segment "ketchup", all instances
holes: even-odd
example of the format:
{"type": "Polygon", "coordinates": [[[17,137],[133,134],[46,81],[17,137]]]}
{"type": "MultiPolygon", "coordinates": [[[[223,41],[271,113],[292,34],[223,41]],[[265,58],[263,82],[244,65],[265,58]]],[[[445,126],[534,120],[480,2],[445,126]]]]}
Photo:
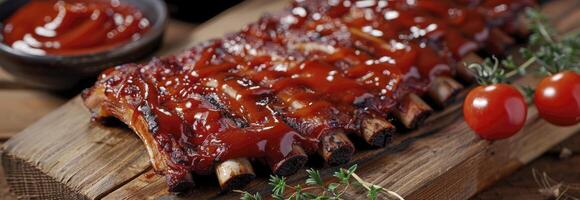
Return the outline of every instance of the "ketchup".
{"type": "Polygon", "coordinates": [[[96,53],[114,48],[124,43],[137,40],[150,28],[150,23],[140,10],[132,6],[121,3],[117,0],[32,0],[18,10],[4,22],[3,32],[4,42],[13,48],[33,55],[75,55],[96,53]]]}

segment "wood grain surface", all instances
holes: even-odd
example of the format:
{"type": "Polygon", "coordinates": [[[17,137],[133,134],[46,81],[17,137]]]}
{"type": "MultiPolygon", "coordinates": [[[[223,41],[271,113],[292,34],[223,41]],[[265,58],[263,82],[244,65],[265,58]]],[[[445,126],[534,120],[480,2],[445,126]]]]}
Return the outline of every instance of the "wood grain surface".
{"type": "Polygon", "coordinates": [[[562,143],[553,147],[538,159],[509,176],[495,184],[491,187],[472,198],[475,200],[532,200],[557,199],[567,199],[580,198],[580,166],[580,138],[580,134],[577,134],[562,143]],[[534,178],[534,174],[542,180],[545,174],[550,180],[547,186],[542,184],[534,178]],[[569,188],[566,192],[566,188],[569,188]]]}
{"type": "MultiPolygon", "coordinates": [[[[75,98],[62,107],[51,113],[7,142],[2,156],[8,180],[16,188],[35,188],[31,191],[14,189],[19,197],[55,197],[54,194],[44,194],[52,190],[67,193],[71,197],[116,199],[179,198],[219,198],[238,197],[234,194],[220,194],[213,177],[201,177],[203,183],[188,196],[177,197],[167,193],[164,178],[154,174],[150,168],[144,148],[136,136],[124,128],[100,126],[89,121],[88,111],[82,106],[79,98],[75,98]],[[47,176],[36,180],[29,175],[32,175],[47,176]]],[[[455,104],[430,119],[427,125],[420,129],[397,138],[394,145],[388,148],[376,150],[362,149],[355,157],[355,162],[361,164],[358,174],[365,179],[395,191],[412,199],[461,199],[468,198],[537,157],[554,145],[580,131],[580,126],[563,128],[551,126],[538,118],[536,109],[531,107],[526,128],[515,137],[503,141],[490,143],[479,139],[468,129],[459,111],[460,105],[455,104]]],[[[243,25],[254,20],[264,12],[279,10],[287,3],[282,1],[253,0],[245,3],[217,17],[190,33],[185,30],[174,45],[160,51],[160,55],[176,52],[197,42],[222,35],[227,32],[238,30],[243,25]]],[[[547,5],[544,10],[562,31],[571,31],[579,27],[578,20],[568,19],[578,15],[579,0],[559,0],[547,5]]],[[[261,172],[259,178],[248,186],[248,191],[259,191],[266,195],[269,189],[264,182],[267,172],[261,172]]],[[[335,168],[320,166],[315,162],[310,167],[321,168],[326,181],[335,168]]],[[[532,84],[538,81],[537,77],[528,76],[518,80],[518,83],[532,84]]],[[[303,172],[289,178],[289,182],[302,182],[305,176],[303,172]]],[[[365,194],[348,193],[351,198],[362,198],[365,194]]]]}
{"type": "Polygon", "coordinates": [[[0,110],[3,116],[0,120],[0,141],[5,140],[16,134],[27,126],[61,105],[65,102],[65,100],[46,92],[21,89],[14,89],[12,90],[0,90],[0,98],[3,103],[0,104],[0,110]]]}

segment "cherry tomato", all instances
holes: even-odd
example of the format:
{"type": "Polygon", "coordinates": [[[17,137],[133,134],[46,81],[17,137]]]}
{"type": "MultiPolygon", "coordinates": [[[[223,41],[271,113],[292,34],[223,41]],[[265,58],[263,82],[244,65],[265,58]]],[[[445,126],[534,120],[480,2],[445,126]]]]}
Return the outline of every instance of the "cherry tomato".
{"type": "Polygon", "coordinates": [[[511,86],[506,84],[496,84],[488,86],[480,86],[470,91],[464,102],[463,109],[465,119],[468,125],[481,137],[485,139],[493,140],[503,139],[515,135],[524,125],[527,113],[527,105],[522,95],[518,90],[511,86]]]}
{"type": "Polygon", "coordinates": [[[536,89],[534,97],[534,101],[538,109],[540,116],[547,121],[553,124],[561,126],[568,126],[577,124],[580,120],[580,75],[572,71],[568,71],[547,77],[540,82],[536,89]]]}

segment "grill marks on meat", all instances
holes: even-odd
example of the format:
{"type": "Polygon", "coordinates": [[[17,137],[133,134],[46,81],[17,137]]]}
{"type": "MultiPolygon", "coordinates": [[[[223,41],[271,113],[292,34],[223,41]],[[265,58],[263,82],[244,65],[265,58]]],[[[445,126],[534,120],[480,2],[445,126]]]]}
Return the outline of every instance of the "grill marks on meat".
{"type": "Polygon", "coordinates": [[[267,164],[276,175],[291,175],[305,164],[308,154],[318,154],[329,164],[347,163],[354,152],[354,146],[346,135],[353,132],[373,147],[381,147],[388,143],[396,127],[386,119],[395,118],[407,128],[417,127],[432,111],[431,107],[421,100],[420,96],[429,96],[439,107],[448,104],[463,86],[451,78],[457,76],[466,80],[471,78],[460,63],[474,59],[473,52],[486,48],[492,51],[503,51],[505,40],[497,27],[505,27],[516,32],[518,24],[508,23],[526,6],[533,5],[533,0],[485,0],[349,1],[297,0],[285,11],[266,16],[237,33],[201,44],[179,55],[153,60],[145,65],[129,64],[115,67],[103,72],[94,86],[83,93],[84,101],[96,120],[107,117],[118,118],[134,130],[144,142],[155,170],[166,176],[171,191],[185,190],[194,184],[190,173],[205,174],[217,173],[221,188],[230,189],[246,184],[254,175],[249,159],[267,164]]]}

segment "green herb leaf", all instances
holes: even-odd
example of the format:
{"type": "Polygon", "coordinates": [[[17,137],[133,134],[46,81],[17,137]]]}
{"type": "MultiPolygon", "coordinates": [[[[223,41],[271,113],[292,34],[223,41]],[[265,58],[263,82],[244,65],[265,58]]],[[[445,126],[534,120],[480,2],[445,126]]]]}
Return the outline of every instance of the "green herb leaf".
{"type": "Polygon", "coordinates": [[[270,176],[269,183],[272,187],[273,185],[272,193],[272,197],[275,198],[279,197],[283,197],[285,191],[286,185],[286,179],[285,177],[273,176],[274,175],[270,176]]]}
{"type": "Polygon", "coordinates": [[[319,171],[313,169],[310,169],[306,170],[308,177],[306,180],[306,184],[309,185],[316,185],[324,187],[324,183],[320,175],[319,171]]]}
{"type": "Polygon", "coordinates": [[[508,56],[505,60],[499,61],[495,56],[490,59],[485,59],[483,63],[475,63],[466,65],[477,74],[476,78],[479,84],[484,85],[488,85],[506,82],[508,78],[518,73],[522,75],[526,73],[526,69],[533,64],[539,64],[538,72],[542,74],[555,74],[560,72],[569,70],[573,71],[580,72],[580,34],[569,35],[562,40],[558,42],[557,31],[549,23],[546,17],[542,15],[540,11],[535,9],[529,9],[526,11],[530,24],[531,34],[529,38],[529,48],[524,48],[520,49],[521,56],[528,60],[518,66],[512,58],[508,56]],[[507,74],[504,69],[511,71],[507,74]]]}
{"type": "Polygon", "coordinates": [[[259,193],[251,194],[247,192],[243,192],[241,198],[239,199],[244,200],[262,200],[262,198],[260,194],[259,193]]]}
{"type": "Polygon", "coordinates": [[[295,185],[295,193],[293,194],[294,196],[294,200],[300,200],[305,199],[302,192],[302,187],[301,185],[297,185],[296,187],[295,185]]]}
{"type": "Polygon", "coordinates": [[[273,194],[271,195],[273,199],[278,200],[285,200],[285,197],[282,195],[273,194]]]}
{"type": "Polygon", "coordinates": [[[468,68],[476,73],[476,78],[477,82],[481,85],[490,85],[505,82],[506,77],[505,76],[505,70],[499,67],[499,60],[493,55],[492,59],[486,58],[483,63],[473,63],[468,65],[468,68]]]}
{"type": "Polygon", "coordinates": [[[334,173],[334,177],[338,178],[341,183],[345,184],[349,184],[350,180],[350,179],[352,175],[356,170],[357,169],[357,165],[356,164],[352,166],[347,170],[342,168],[338,171],[334,173]]]}
{"type": "Polygon", "coordinates": [[[317,197],[313,199],[318,200],[331,200],[332,198],[331,197],[323,196],[317,196],[317,197]]]}
{"type": "Polygon", "coordinates": [[[316,195],[312,193],[304,192],[303,191],[302,196],[304,199],[318,199],[319,196],[316,195]]]}
{"type": "Polygon", "coordinates": [[[336,194],[336,189],[341,185],[337,183],[330,183],[327,187],[327,191],[332,194],[336,194]]]}
{"type": "Polygon", "coordinates": [[[520,86],[520,87],[524,93],[525,96],[528,100],[533,101],[533,98],[535,93],[535,89],[533,87],[527,86],[520,86]]]}
{"type": "Polygon", "coordinates": [[[557,39],[557,31],[550,24],[546,17],[542,15],[540,11],[535,9],[528,9],[526,13],[531,23],[530,26],[532,32],[530,36],[530,46],[534,49],[522,51],[523,56],[529,59],[533,57],[537,58],[537,63],[539,63],[540,67],[538,71],[542,74],[555,74],[567,70],[580,71],[580,34],[574,34],[570,35],[559,41],[557,39]]]}
{"type": "Polygon", "coordinates": [[[367,195],[368,198],[369,196],[369,199],[373,200],[377,200],[378,193],[381,189],[380,188],[373,185],[372,184],[369,188],[367,195]]]}
{"type": "MultiPolygon", "coordinates": [[[[355,181],[352,184],[359,184],[365,188],[367,192],[367,197],[372,200],[378,199],[379,193],[384,192],[390,195],[394,195],[398,196],[398,194],[367,182],[355,175],[358,165],[354,165],[346,169],[342,168],[335,172],[333,176],[337,178],[339,182],[331,183],[325,186],[320,174],[319,171],[312,169],[307,170],[308,177],[305,184],[311,187],[304,187],[301,185],[291,186],[287,185],[286,178],[277,176],[270,176],[269,185],[273,186],[272,191],[272,198],[278,200],[340,200],[344,198],[340,197],[348,190],[355,187],[351,187],[351,180],[354,176],[355,181]],[[285,196],[286,188],[291,188],[289,189],[294,192],[285,196]]],[[[260,193],[252,194],[247,192],[235,190],[234,191],[242,194],[240,199],[245,200],[262,200],[260,193]]]]}
{"type": "Polygon", "coordinates": [[[508,56],[507,58],[501,61],[502,66],[507,69],[514,70],[515,70],[519,67],[515,64],[515,61],[514,61],[512,56],[508,56]]]}
{"type": "Polygon", "coordinates": [[[355,174],[355,172],[358,167],[358,165],[356,164],[354,165],[352,165],[348,170],[349,176],[353,174],[354,172],[355,174]]]}
{"type": "Polygon", "coordinates": [[[334,175],[340,182],[344,184],[348,184],[349,182],[350,177],[348,171],[344,169],[340,168],[342,169],[339,169],[339,171],[335,172],[334,175]]]}
{"type": "Polygon", "coordinates": [[[534,36],[533,41],[532,38],[530,42],[533,46],[538,44],[554,42],[553,36],[554,36],[556,32],[554,28],[549,25],[549,22],[546,17],[542,14],[540,10],[536,9],[527,9],[526,13],[529,21],[531,22],[530,27],[531,28],[533,32],[532,36],[534,36]]]}

